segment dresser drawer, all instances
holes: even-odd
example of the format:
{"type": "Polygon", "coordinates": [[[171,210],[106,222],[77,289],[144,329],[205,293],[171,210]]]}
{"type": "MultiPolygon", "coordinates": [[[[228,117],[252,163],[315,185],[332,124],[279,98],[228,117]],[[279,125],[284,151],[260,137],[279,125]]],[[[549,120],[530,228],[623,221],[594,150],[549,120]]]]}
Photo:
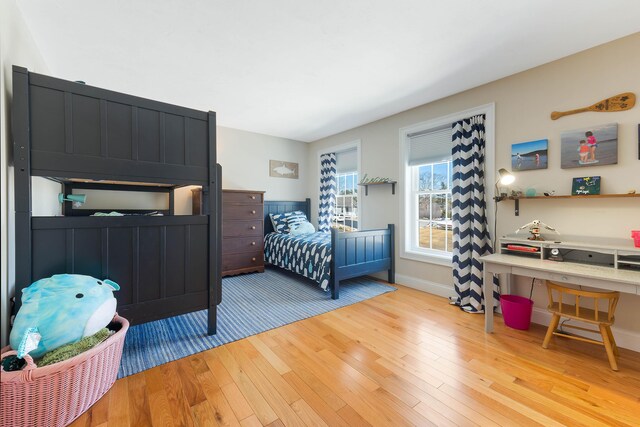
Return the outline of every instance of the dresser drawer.
{"type": "Polygon", "coordinates": [[[223,220],[249,220],[256,219],[263,220],[263,205],[240,205],[224,204],[222,209],[223,215],[223,220]]]}
{"type": "Polygon", "coordinates": [[[261,237],[263,234],[263,220],[245,221],[227,220],[223,220],[223,237],[255,236],[261,237]]]}
{"type": "Polygon", "coordinates": [[[223,205],[230,204],[263,204],[263,193],[255,192],[242,192],[224,191],[223,189],[222,201],[223,199],[223,205]]]}
{"type": "Polygon", "coordinates": [[[222,248],[222,255],[236,253],[255,252],[257,250],[263,250],[263,241],[261,236],[255,236],[251,237],[239,237],[223,239],[222,248]]]}
{"type": "Polygon", "coordinates": [[[264,266],[263,250],[259,249],[252,252],[222,255],[222,268],[223,272],[227,272],[249,268],[260,267],[264,266]]]}

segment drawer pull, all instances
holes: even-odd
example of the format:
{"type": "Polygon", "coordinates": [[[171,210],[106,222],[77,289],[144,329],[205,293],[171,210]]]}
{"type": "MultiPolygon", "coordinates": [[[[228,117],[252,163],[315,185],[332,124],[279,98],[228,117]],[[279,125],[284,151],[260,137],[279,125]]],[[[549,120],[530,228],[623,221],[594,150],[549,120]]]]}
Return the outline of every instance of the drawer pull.
{"type": "Polygon", "coordinates": [[[254,246],[256,245],[256,242],[251,242],[251,245],[254,246]]]}
{"type": "Polygon", "coordinates": [[[253,261],[251,262],[255,262],[256,260],[256,259],[254,256],[251,260],[253,261]]]}
{"type": "Polygon", "coordinates": [[[256,198],[256,196],[254,195],[252,196],[250,196],[252,200],[255,200],[256,198]]]}
{"type": "Polygon", "coordinates": [[[256,214],[256,212],[257,211],[253,210],[252,209],[251,214],[256,214]]]}
{"type": "Polygon", "coordinates": [[[256,226],[251,226],[251,229],[254,230],[256,229],[256,226]]]}

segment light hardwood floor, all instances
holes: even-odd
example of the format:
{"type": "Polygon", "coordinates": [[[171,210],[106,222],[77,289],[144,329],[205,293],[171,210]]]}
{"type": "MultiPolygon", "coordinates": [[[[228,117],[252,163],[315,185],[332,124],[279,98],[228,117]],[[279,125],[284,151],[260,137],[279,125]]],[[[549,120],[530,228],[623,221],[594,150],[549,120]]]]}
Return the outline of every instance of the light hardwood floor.
{"type": "Polygon", "coordinates": [[[527,332],[509,329],[497,318],[496,333],[488,335],[483,332],[483,316],[464,313],[441,298],[400,286],[397,291],[178,360],[117,381],[111,390],[72,426],[213,426],[220,425],[243,426],[359,426],[376,425],[395,426],[418,425],[466,426],[567,425],[573,426],[640,425],[640,353],[620,349],[619,372],[610,370],[603,347],[554,337],[548,351],[541,348],[545,330],[537,325],[527,332]]]}

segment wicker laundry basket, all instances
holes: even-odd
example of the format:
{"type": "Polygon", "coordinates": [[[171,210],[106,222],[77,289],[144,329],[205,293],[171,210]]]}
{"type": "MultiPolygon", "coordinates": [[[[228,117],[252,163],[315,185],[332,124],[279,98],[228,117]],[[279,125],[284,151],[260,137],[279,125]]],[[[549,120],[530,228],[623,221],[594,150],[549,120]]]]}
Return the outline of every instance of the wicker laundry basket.
{"type": "MultiPolygon", "coordinates": [[[[120,325],[120,329],[99,345],[70,359],[40,368],[35,366],[30,356],[26,356],[27,365],[22,371],[1,372],[0,407],[0,427],[18,427],[22,426],[39,427],[66,426],[76,419],[108,391],[115,382],[120,364],[125,337],[130,324],[127,320],[116,315],[113,322],[120,325]]],[[[2,351],[2,358],[15,353],[6,346],[2,351]]]]}

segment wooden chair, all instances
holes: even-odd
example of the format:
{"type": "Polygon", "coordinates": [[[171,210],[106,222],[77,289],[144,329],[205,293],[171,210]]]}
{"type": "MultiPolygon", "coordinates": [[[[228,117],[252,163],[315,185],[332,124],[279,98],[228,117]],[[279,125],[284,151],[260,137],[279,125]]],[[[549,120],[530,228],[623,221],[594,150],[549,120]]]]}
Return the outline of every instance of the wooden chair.
{"type": "Polygon", "coordinates": [[[616,359],[618,349],[610,327],[614,322],[614,316],[619,297],[619,292],[591,292],[563,287],[547,280],[547,288],[549,300],[548,310],[553,316],[542,345],[546,349],[553,335],[561,336],[586,342],[604,345],[611,367],[614,371],[618,370],[616,359]],[[599,341],[579,336],[556,331],[561,317],[578,320],[598,326],[599,330],[595,330],[571,325],[564,325],[563,328],[571,328],[601,334],[603,340],[599,341]],[[585,299],[593,302],[593,309],[584,308],[585,299]],[[554,292],[557,296],[557,300],[554,300],[554,292]],[[601,306],[605,311],[600,311],[601,306]]]}

